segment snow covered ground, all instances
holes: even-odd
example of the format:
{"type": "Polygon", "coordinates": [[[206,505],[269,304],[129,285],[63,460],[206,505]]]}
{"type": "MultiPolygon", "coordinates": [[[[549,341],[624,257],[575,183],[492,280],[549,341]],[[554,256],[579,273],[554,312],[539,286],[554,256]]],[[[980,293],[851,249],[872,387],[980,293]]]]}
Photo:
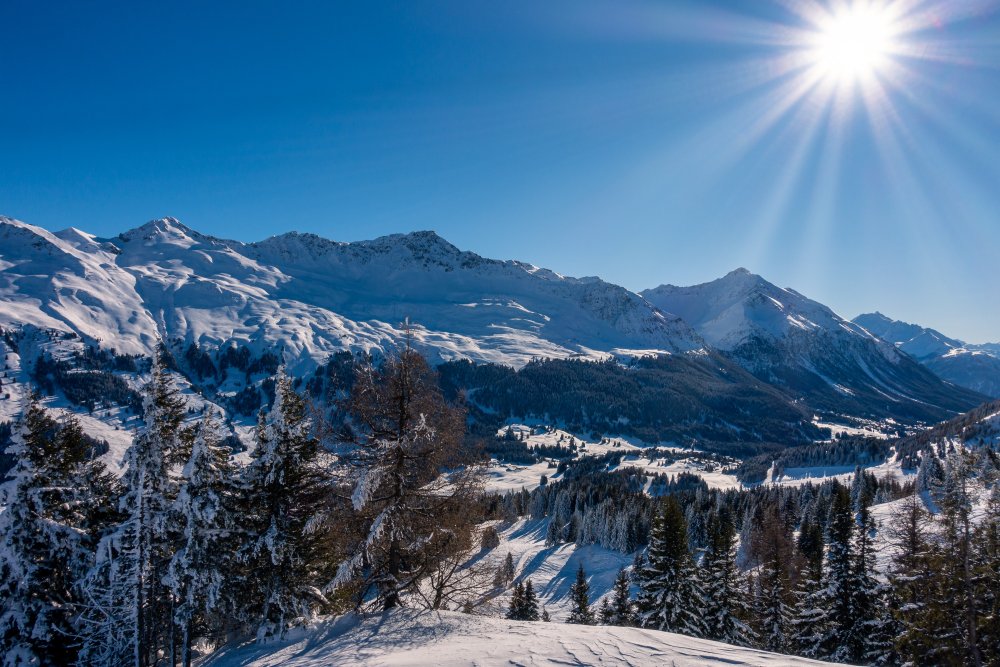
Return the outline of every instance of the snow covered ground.
{"type": "Polygon", "coordinates": [[[252,644],[224,649],[201,663],[201,667],[325,667],[347,665],[471,667],[565,665],[605,665],[697,667],[728,666],[787,667],[830,664],[651,630],[600,626],[577,626],[558,623],[522,622],[448,612],[426,612],[399,610],[388,614],[365,618],[349,615],[322,623],[312,630],[299,632],[284,640],[261,645],[252,644]]]}
{"type": "MultiPolygon", "coordinates": [[[[516,580],[531,580],[539,597],[540,605],[546,609],[554,620],[562,620],[569,614],[570,604],[569,593],[580,564],[587,571],[591,602],[597,604],[603,597],[611,592],[614,580],[619,570],[631,566],[634,556],[591,545],[579,547],[572,543],[546,546],[545,541],[548,520],[520,520],[506,526],[497,524],[501,544],[491,551],[491,556],[498,564],[510,553],[514,563],[516,580]]],[[[491,606],[496,614],[504,613],[508,606],[508,595],[495,598],[491,606]]]]}

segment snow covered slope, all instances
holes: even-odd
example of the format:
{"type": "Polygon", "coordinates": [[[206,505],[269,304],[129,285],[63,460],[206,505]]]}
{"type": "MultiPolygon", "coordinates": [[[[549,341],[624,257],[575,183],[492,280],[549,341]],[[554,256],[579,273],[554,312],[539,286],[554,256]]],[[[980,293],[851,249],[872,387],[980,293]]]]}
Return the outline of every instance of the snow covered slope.
{"type": "Polygon", "coordinates": [[[893,344],[922,363],[945,380],[992,397],[1000,397],[1000,344],[973,345],[947,336],[933,329],[891,319],[877,312],[858,316],[853,321],[875,335],[893,344]]]}
{"type": "Polygon", "coordinates": [[[686,323],[655,308],[638,295],[595,278],[569,278],[519,262],[491,260],[459,250],[430,231],[390,236],[366,242],[340,243],[307,234],[290,233],[253,244],[218,239],[193,231],[172,218],[156,220],[106,241],[71,228],[56,234],[7,218],[0,218],[0,326],[31,325],[75,333],[123,352],[148,352],[158,338],[213,347],[237,340],[258,350],[281,348],[293,367],[324,361],[331,352],[347,349],[386,350],[399,344],[405,319],[413,324],[415,342],[433,359],[465,358],[522,365],[534,357],[597,356],[638,351],[681,353],[699,350],[704,344],[686,323]]]}
{"type": "Polygon", "coordinates": [[[224,650],[202,663],[203,667],[260,667],[282,665],[289,667],[328,667],[338,665],[471,667],[565,665],[594,665],[702,667],[723,666],[787,667],[830,664],[651,630],[600,626],[576,626],[559,623],[521,622],[447,612],[422,612],[399,610],[382,616],[365,618],[349,615],[322,624],[314,630],[301,633],[286,640],[263,645],[251,645],[224,650]]]}
{"type": "Polygon", "coordinates": [[[738,269],[715,281],[689,287],[665,285],[642,292],[643,296],[660,309],[675,313],[692,325],[709,344],[725,352],[762,380],[788,388],[818,408],[870,416],[901,414],[917,419],[940,420],[981,402],[984,397],[946,384],[904,354],[855,323],[843,319],[827,307],[790,289],[781,288],[744,269],[738,269]]]}

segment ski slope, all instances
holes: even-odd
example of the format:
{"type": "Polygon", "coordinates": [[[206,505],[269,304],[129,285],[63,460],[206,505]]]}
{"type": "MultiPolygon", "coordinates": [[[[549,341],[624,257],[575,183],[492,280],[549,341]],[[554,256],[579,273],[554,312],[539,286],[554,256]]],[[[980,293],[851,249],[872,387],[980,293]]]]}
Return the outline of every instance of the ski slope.
{"type": "Polygon", "coordinates": [[[261,645],[251,644],[222,650],[202,663],[202,667],[325,667],[346,665],[408,667],[469,667],[567,665],[710,667],[787,667],[831,664],[651,630],[602,626],[577,626],[551,622],[521,622],[449,612],[424,612],[413,610],[399,610],[387,614],[366,618],[350,615],[333,619],[283,640],[261,645]]]}

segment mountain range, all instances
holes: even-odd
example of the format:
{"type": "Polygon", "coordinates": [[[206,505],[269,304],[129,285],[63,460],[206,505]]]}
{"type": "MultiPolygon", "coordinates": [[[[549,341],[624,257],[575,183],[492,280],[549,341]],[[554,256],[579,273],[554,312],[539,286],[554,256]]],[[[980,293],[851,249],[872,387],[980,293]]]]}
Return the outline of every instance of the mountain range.
{"type": "Polygon", "coordinates": [[[852,321],[883,339],[890,342],[926,366],[939,376],[955,384],[1000,399],[1000,343],[972,344],[947,336],[933,329],[892,319],[877,312],[858,316],[852,321]]]}
{"type": "MultiPolygon", "coordinates": [[[[74,228],[54,233],[10,218],[0,217],[0,328],[51,330],[122,353],[149,355],[160,340],[179,352],[192,344],[216,353],[238,344],[257,354],[278,352],[292,373],[303,376],[341,350],[389,353],[408,338],[435,363],[466,359],[521,368],[536,359],[675,358],[674,372],[709,374],[749,393],[778,395],[808,422],[812,411],[869,419],[891,419],[909,423],[938,421],[985,401],[981,392],[944,381],[915,359],[912,352],[864,323],[845,320],[823,305],[741,269],[715,281],[691,287],[661,286],[638,294],[595,277],[572,278],[519,261],[489,259],[457,248],[430,231],[394,235],[348,244],[294,231],[251,244],[199,234],[173,218],[158,219],[112,238],[100,238],[74,228]]],[[[725,405],[715,405],[711,409],[724,419],[725,405]]]]}

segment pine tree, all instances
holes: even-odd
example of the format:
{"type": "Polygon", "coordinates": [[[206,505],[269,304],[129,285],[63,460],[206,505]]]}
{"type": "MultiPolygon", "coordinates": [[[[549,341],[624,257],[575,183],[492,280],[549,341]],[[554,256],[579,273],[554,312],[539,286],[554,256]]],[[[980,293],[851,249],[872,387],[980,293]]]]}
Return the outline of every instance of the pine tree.
{"type": "Polygon", "coordinates": [[[222,600],[227,573],[238,569],[231,556],[234,545],[232,535],[235,524],[234,491],[235,468],[229,463],[229,451],[221,445],[220,427],[212,412],[208,410],[200,423],[192,445],[190,457],[183,469],[181,486],[177,501],[176,515],[180,518],[183,528],[183,542],[170,563],[167,580],[176,601],[174,619],[180,631],[181,664],[185,667],[191,665],[191,644],[199,623],[204,627],[209,615],[218,610],[222,600]]]}
{"type": "Polygon", "coordinates": [[[60,426],[45,413],[34,396],[13,431],[11,444],[7,451],[16,461],[0,494],[5,508],[0,514],[0,652],[10,664],[68,664],[77,658],[79,629],[76,617],[81,611],[84,600],[80,585],[85,572],[91,567],[94,539],[101,526],[94,525],[94,519],[107,510],[107,500],[93,496],[95,491],[111,491],[111,482],[100,463],[88,461],[88,450],[78,424],[71,419],[60,426]]]}
{"type": "Polygon", "coordinates": [[[538,601],[532,581],[529,578],[525,584],[519,581],[515,584],[506,617],[511,620],[528,621],[535,621],[539,620],[539,614],[538,601]]]}
{"type": "Polygon", "coordinates": [[[745,595],[745,584],[736,566],[736,539],[735,528],[727,516],[713,513],[709,518],[707,527],[709,543],[704,556],[700,572],[705,602],[703,614],[708,638],[743,646],[750,645],[754,633],[745,621],[750,614],[745,595]]]}
{"type": "Polygon", "coordinates": [[[324,603],[319,587],[332,566],[325,546],[330,532],[323,530],[325,502],[330,490],[328,473],[321,460],[319,442],[312,434],[312,423],[303,400],[293,389],[291,379],[280,368],[275,381],[275,397],[270,413],[261,414],[251,461],[245,472],[245,504],[249,509],[247,522],[251,537],[240,555],[255,577],[251,582],[254,599],[249,609],[256,618],[258,640],[282,636],[289,627],[308,623],[312,619],[316,606],[324,603]]]}
{"type": "Polygon", "coordinates": [[[538,599],[534,589],[532,580],[528,579],[524,587],[524,596],[523,603],[522,620],[531,621],[539,621],[538,599]]]}
{"type": "Polygon", "coordinates": [[[525,596],[525,592],[524,585],[519,581],[515,583],[512,595],[510,599],[506,618],[512,620],[524,620],[525,596]]]}
{"type": "Polygon", "coordinates": [[[935,638],[927,624],[934,577],[931,549],[927,536],[929,517],[919,496],[914,494],[903,500],[894,523],[887,529],[895,550],[890,574],[894,595],[898,602],[892,611],[899,626],[894,643],[904,664],[916,665],[932,652],[935,638]]]}
{"type": "Polygon", "coordinates": [[[630,595],[630,579],[628,573],[623,568],[617,575],[614,583],[610,605],[610,615],[604,624],[619,626],[633,626],[636,622],[634,604],[630,595]]]}
{"type": "Polygon", "coordinates": [[[176,481],[171,474],[171,460],[185,450],[185,435],[182,431],[184,404],[169,374],[158,356],[154,361],[151,380],[143,390],[144,426],[124,456],[126,470],[122,477],[123,493],[119,504],[124,519],[100,549],[106,581],[94,583],[95,588],[104,587],[111,598],[104,601],[106,619],[90,630],[87,653],[128,645],[132,663],[138,667],[154,664],[157,652],[169,642],[173,625],[170,612],[171,595],[162,582],[171,558],[174,541],[171,529],[175,522],[172,514],[177,491],[176,481]],[[101,624],[107,628],[109,636],[100,638],[101,624]]]}
{"type": "Polygon", "coordinates": [[[833,493],[827,537],[828,548],[820,594],[821,615],[818,621],[818,641],[808,655],[839,662],[850,662],[860,651],[860,639],[854,631],[854,605],[857,599],[856,557],[854,552],[853,541],[855,527],[850,494],[843,486],[837,484],[833,493]]]}
{"type": "Polygon", "coordinates": [[[943,557],[936,573],[939,580],[939,607],[950,606],[949,612],[940,615],[938,655],[942,661],[963,661],[977,666],[982,664],[982,653],[978,636],[980,622],[973,562],[973,482],[978,473],[972,453],[966,450],[957,450],[943,462],[944,472],[943,481],[931,490],[941,510],[943,557]]]}
{"type": "Polygon", "coordinates": [[[508,552],[503,563],[497,571],[494,580],[494,584],[498,586],[506,586],[514,579],[515,573],[515,568],[511,552],[508,552]]]}
{"type": "Polygon", "coordinates": [[[784,652],[789,649],[791,642],[790,632],[791,610],[788,603],[789,598],[788,563],[791,549],[788,537],[782,527],[775,522],[763,528],[762,563],[756,583],[756,593],[761,647],[776,652],[784,652]]]}
{"type": "Polygon", "coordinates": [[[578,569],[575,581],[570,590],[570,596],[572,608],[567,622],[573,624],[591,625],[594,624],[594,614],[590,607],[589,592],[589,586],[584,568],[581,562],[578,569]]]}
{"type": "Polygon", "coordinates": [[[597,616],[598,618],[598,622],[602,625],[613,625],[612,621],[613,619],[613,613],[610,601],[608,597],[604,597],[601,602],[597,616]]]}
{"type": "Polygon", "coordinates": [[[852,660],[871,665],[891,665],[897,662],[894,646],[896,627],[889,609],[890,599],[889,586],[877,578],[875,568],[874,537],[876,528],[870,510],[870,502],[874,495],[870,490],[863,488],[858,492],[855,504],[857,520],[854,551],[855,560],[851,627],[849,640],[852,647],[852,660]]]}
{"type": "Polygon", "coordinates": [[[703,636],[705,631],[703,620],[699,612],[703,605],[703,598],[696,581],[696,571],[687,543],[687,527],[681,507],[675,498],[667,495],[663,502],[661,511],[656,515],[650,534],[646,565],[638,575],[640,590],[638,601],[638,615],[641,625],[645,627],[696,636],[703,636]]]}
{"type": "Polygon", "coordinates": [[[1000,482],[995,481],[984,509],[984,515],[976,531],[976,549],[974,563],[977,587],[977,598],[982,611],[978,630],[978,634],[983,651],[984,665],[991,667],[1000,667],[1000,588],[997,584],[1000,580],[1000,482]]]}

